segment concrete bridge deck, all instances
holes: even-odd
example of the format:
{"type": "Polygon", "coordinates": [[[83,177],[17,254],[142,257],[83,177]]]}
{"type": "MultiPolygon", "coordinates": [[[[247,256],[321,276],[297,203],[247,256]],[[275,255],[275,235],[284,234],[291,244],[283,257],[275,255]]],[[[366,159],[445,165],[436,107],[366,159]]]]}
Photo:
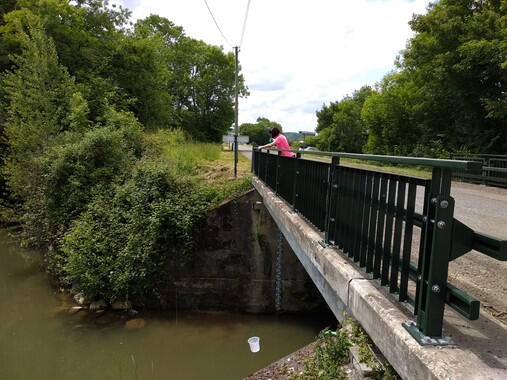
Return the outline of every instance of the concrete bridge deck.
{"type": "MultiPolygon", "coordinates": [[[[507,262],[498,261],[476,251],[472,251],[450,263],[448,281],[455,286],[481,301],[481,309],[507,325],[507,262]]],[[[483,233],[494,236],[507,238],[507,189],[453,181],[451,188],[451,194],[455,200],[455,218],[459,220],[471,228],[483,233]]],[[[245,145],[240,145],[240,152],[251,160],[251,146],[245,145]]],[[[422,191],[418,191],[417,208],[421,211],[423,203],[422,191]]],[[[418,241],[414,239],[413,245],[418,246],[418,241]]]]}
{"type": "MultiPolygon", "coordinates": [[[[403,378],[412,379],[507,379],[507,327],[483,313],[477,321],[468,321],[450,308],[446,308],[444,320],[444,332],[456,342],[457,347],[421,347],[402,326],[402,323],[414,318],[390,295],[381,288],[377,281],[372,280],[360,270],[341,252],[334,248],[323,248],[318,242],[324,237],[297,214],[291,212],[291,207],[278,197],[265,185],[254,176],[253,183],[280,229],[337,318],[343,321],[345,311],[358,320],[388,360],[403,378]]],[[[491,225],[492,229],[500,228],[504,207],[495,207],[488,211],[501,220],[491,225]]],[[[500,268],[494,280],[489,279],[490,283],[505,280],[505,272],[500,268]]],[[[470,269],[478,265],[476,260],[482,261],[482,255],[476,252],[477,258],[471,257],[470,269]]],[[[472,223],[475,219],[465,220],[459,212],[455,216],[474,228],[480,229],[472,223]]],[[[488,230],[487,233],[499,235],[497,231],[488,230]]],[[[457,266],[456,277],[462,271],[457,266]]],[[[492,261],[498,266],[498,262],[492,261]]]]}

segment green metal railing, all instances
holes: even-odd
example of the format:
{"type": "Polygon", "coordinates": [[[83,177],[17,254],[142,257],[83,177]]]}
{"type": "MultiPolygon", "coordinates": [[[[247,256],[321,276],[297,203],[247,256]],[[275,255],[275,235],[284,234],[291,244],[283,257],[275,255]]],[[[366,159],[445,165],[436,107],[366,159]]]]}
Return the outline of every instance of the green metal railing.
{"type": "Polygon", "coordinates": [[[478,183],[492,186],[503,187],[507,187],[507,155],[468,154],[463,154],[451,154],[451,159],[460,160],[476,161],[482,163],[482,168],[479,170],[469,171],[457,170],[453,172],[454,177],[461,180],[474,183],[478,183]]]}
{"type": "Polygon", "coordinates": [[[252,153],[252,171],[315,227],[326,234],[323,244],[338,247],[372,278],[376,279],[413,312],[417,319],[415,324],[404,324],[405,328],[422,344],[445,344],[449,342],[442,335],[444,305],[448,305],[469,319],[478,319],[480,302],[447,283],[448,263],[473,249],[499,260],[507,261],[507,241],[488,236],[474,231],[454,218],[454,200],[450,195],[452,170],[474,171],[481,170],[482,163],[474,161],[449,160],[340,153],[295,151],[295,158],[280,156],[281,150],[273,149],[263,152],[254,149],[252,153]],[[340,158],[351,158],[363,160],[420,165],[432,167],[432,179],[425,179],[350,167],[340,165],[340,158]],[[301,159],[302,154],[333,157],[331,162],[301,159]],[[417,207],[416,196],[422,197],[422,207],[417,207]],[[270,150],[279,154],[269,154],[270,150]]]}

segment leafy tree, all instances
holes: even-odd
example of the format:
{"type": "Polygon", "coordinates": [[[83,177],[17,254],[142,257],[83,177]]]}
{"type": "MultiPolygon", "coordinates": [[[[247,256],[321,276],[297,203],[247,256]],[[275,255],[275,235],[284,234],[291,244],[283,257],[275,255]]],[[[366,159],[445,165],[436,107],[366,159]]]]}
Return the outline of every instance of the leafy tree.
{"type": "Polygon", "coordinates": [[[128,107],[147,128],[166,127],[171,125],[173,117],[172,97],[168,89],[169,74],[164,58],[164,48],[163,40],[157,36],[145,38],[134,35],[124,37],[112,58],[112,62],[115,69],[113,73],[116,82],[125,92],[128,97],[132,99],[128,107]]]}
{"type": "Polygon", "coordinates": [[[0,51],[0,69],[4,70],[12,66],[8,56],[19,54],[21,47],[18,38],[19,24],[27,32],[28,25],[35,17],[42,26],[48,36],[52,38],[60,62],[75,79],[83,96],[87,100],[90,111],[89,116],[91,120],[97,120],[102,117],[108,105],[113,104],[119,108],[126,109],[125,95],[112,80],[113,67],[111,57],[119,47],[130,12],[122,7],[118,8],[109,7],[108,1],[98,0],[80,0],[72,3],[66,0],[18,0],[15,9],[5,15],[5,24],[0,26],[1,45],[6,49],[0,51]]]}
{"type": "Polygon", "coordinates": [[[59,62],[52,38],[48,38],[38,20],[34,18],[27,34],[20,27],[18,31],[18,39],[21,43],[22,53],[13,57],[13,62],[15,70],[7,72],[2,79],[6,99],[5,108],[7,112],[7,118],[4,131],[8,146],[8,156],[3,169],[7,176],[10,187],[18,196],[22,196],[29,187],[31,177],[36,169],[36,159],[49,145],[55,137],[65,131],[84,131],[88,125],[87,113],[88,109],[87,104],[78,90],[73,79],[59,62]]]}
{"type": "Polygon", "coordinates": [[[419,104],[418,89],[405,73],[392,73],[383,78],[377,89],[364,103],[361,116],[365,126],[369,133],[367,143],[364,149],[367,153],[396,155],[411,155],[416,145],[421,142],[423,128],[418,122],[417,117],[419,104]]]}
{"type": "MultiPolygon", "coordinates": [[[[1,47],[0,52],[0,70],[5,70],[12,64],[8,56],[20,53],[20,44],[17,38],[17,25],[22,25],[26,29],[29,19],[35,17],[53,40],[61,63],[74,78],[89,108],[88,118],[92,121],[101,121],[109,105],[113,105],[117,110],[131,110],[147,127],[181,127],[197,140],[218,141],[233,121],[234,76],[235,68],[234,56],[230,53],[226,54],[218,47],[209,45],[185,36],[182,29],[165,18],[153,15],[137,22],[133,30],[125,28],[131,13],[122,7],[109,6],[106,0],[81,0],[74,2],[63,0],[18,0],[15,8],[6,7],[5,22],[0,28],[1,47]]],[[[240,96],[245,96],[247,92],[241,74],[239,78],[240,96]]]]}
{"type": "MultiPolygon", "coordinates": [[[[212,141],[220,141],[222,135],[226,133],[234,120],[234,111],[233,106],[235,75],[235,59],[232,53],[224,54],[221,48],[207,45],[200,41],[185,39],[177,49],[182,49],[186,60],[184,64],[186,68],[181,72],[184,76],[177,79],[184,83],[176,83],[176,87],[183,91],[176,96],[179,123],[185,131],[199,140],[212,141]]],[[[246,95],[241,74],[238,79],[240,96],[246,95]]]]}
{"type": "Polygon", "coordinates": [[[110,110],[107,126],[98,127],[83,134],[69,134],[63,143],[55,145],[44,152],[38,161],[38,170],[30,181],[37,186],[31,186],[26,200],[19,208],[23,223],[22,241],[25,245],[43,248],[52,247],[54,251],[49,254],[46,261],[50,272],[58,278],[62,273],[62,259],[57,253],[61,247],[63,236],[74,221],[87,209],[88,205],[98,194],[109,193],[113,185],[122,182],[129,174],[140,152],[141,129],[138,122],[130,115],[110,110]]]}
{"type": "Polygon", "coordinates": [[[282,127],[279,123],[273,122],[268,119],[263,117],[257,118],[257,123],[245,123],[240,125],[239,131],[241,135],[245,135],[249,136],[250,142],[254,142],[259,145],[263,145],[267,143],[270,137],[269,132],[269,128],[276,126],[282,133],[282,127]]]}
{"type": "MultiPolygon", "coordinates": [[[[9,67],[10,59],[9,61],[8,55],[10,51],[7,41],[5,41],[0,37],[0,72],[2,72],[9,67]]],[[[0,4],[0,30],[5,23],[4,20],[4,15],[12,11],[16,8],[16,0],[3,0],[0,4]]]]}
{"type": "MultiPolygon", "coordinates": [[[[197,140],[212,141],[220,141],[222,135],[226,133],[233,121],[234,117],[233,103],[235,75],[235,61],[232,53],[224,54],[223,49],[186,37],[181,27],[176,26],[170,21],[162,17],[151,15],[145,19],[138,21],[135,26],[135,37],[160,41],[158,55],[166,66],[166,78],[158,78],[159,83],[163,83],[172,101],[171,127],[180,127],[197,140]]],[[[239,75],[239,93],[242,97],[247,94],[243,81],[243,77],[239,75]]]]}
{"type": "Polygon", "coordinates": [[[361,112],[364,102],[372,93],[372,89],[368,86],[364,86],[359,91],[355,91],[352,96],[347,96],[338,102],[333,102],[328,106],[324,105],[320,111],[317,111],[317,119],[318,125],[316,131],[320,133],[316,140],[316,144],[319,149],[329,151],[357,152],[361,152],[367,136],[365,125],[361,117],[361,112]]]}
{"type": "Polygon", "coordinates": [[[507,84],[507,7],[506,1],[492,0],[444,0],[430,4],[428,14],[414,16],[410,24],[416,35],[410,41],[402,56],[400,66],[409,75],[421,92],[423,98],[420,102],[421,111],[418,120],[422,127],[425,142],[441,137],[443,145],[451,149],[459,149],[465,147],[475,152],[490,153],[505,153],[507,149],[507,132],[506,126],[507,102],[504,91],[507,84]]]}
{"type": "Polygon", "coordinates": [[[304,145],[309,146],[316,147],[319,142],[319,137],[318,135],[316,136],[309,136],[305,137],[304,141],[304,145]]]}
{"type": "MultiPolygon", "coordinates": [[[[141,38],[152,38],[157,37],[162,38],[167,47],[174,47],[181,42],[185,35],[182,27],[176,25],[166,18],[155,15],[152,14],[144,19],[137,21],[135,25],[135,35],[141,38]]],[[[169,55],[173,55],[172,50],[168,50],[169,55]]],[[[167,62],[170,64],[173,62],[167,62]]]]}
{"type": "MultiPolygon", "coordinates": [[[[443,0],[429,5],[427,14],[414,16],[410,24],[415,34],[396,62],[397,70],[387,74],[376,87],[376,91],[365,101],[361,111],[361,120],[353,130],[357,131],[362,122],[368,137],[365,151],[378,154],[415,155],[446,157],[450,152],[463,150],[481,153],[505,153],[507,149],[507,100],[504,90],[507,78],[507,4],[501,1],[457,0],[443,0]]],[[[353,125],[354,108],[347,99],[323,108],[318,114],[319,141],[322,148],[327,149],[338,145],[340,141],[347,141],[347,126],[353,125]]]]}

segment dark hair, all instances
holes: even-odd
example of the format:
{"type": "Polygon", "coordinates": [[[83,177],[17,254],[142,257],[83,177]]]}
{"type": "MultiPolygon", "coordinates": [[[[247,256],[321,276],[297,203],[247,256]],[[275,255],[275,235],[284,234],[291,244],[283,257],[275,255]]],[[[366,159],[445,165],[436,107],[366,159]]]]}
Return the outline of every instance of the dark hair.
{"type": "Polygon", "coordinates": [[[270,135],[274,138],[275,137],[279,135],[280,133],[279,129],[278,128],[274,126],[275,127],[271,127],[269,130],[270,135]]]}

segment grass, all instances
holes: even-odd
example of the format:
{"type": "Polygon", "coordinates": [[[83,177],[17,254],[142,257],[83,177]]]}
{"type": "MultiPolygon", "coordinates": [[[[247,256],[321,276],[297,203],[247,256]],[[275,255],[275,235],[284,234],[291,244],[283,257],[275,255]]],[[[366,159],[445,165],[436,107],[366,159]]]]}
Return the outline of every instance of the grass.
{"type": "MultiPolygon", "coordinates": [[[[224,144],[195,142],[187,138],[183,132],[179,130],[159,130],[159,131],[145,135],[145,146],[152,157],[159,157],[163,160],[167,160],[178,174],[192,177],[203,180],[207,183],[223,183],[229,181],[234,180],[234,152],[226,149],[224,144]]],[[[250,160],[241,154],[238,154],[238,159],[237,178],[241,178],[249,175],[250,171],[250,160]]]]}
{"type": "Polygon", "coordinates": [[[173,171],[178,177],[185,177],[196,181],[215,189],[218,195],[215,200],[218,204],[226,200],[234,198],[252,188],[250,171],[251,161],[242,154],[238,154],[237,176],[234,176],[234,152],[228,149],[226,145],[218,143],[205,143],[193,141],[186,136],[181,130],[160,130],[155,132],[145,134],[144,143],[147,156],[153,160],[161,160],[168,164],[169,170],[173,171]]]}
{"type": "Polygon", "coordinates": [[[343,165],[348,166],[391,173],[409,176],[425,178],[431,178],[432,173],[430,168],[421,167],[417,166],[410,167],[400,166],[386,165],[382,165],[378,163],[374,163],[370,161],[364,161],[353,159],[341,159],[340,161],[343,165]]]}
{"type": "MultiPolygon", "coordinates": [[[[431,170],[432,169],[418,166],[401,166],[378,163],[371,161],[364,161],[356,159],[340,158],[340,164],[346,166],[378,171],[408,176],[424,178],[431,178],[431,170]]],[[[325,162],[331,162],[331,157],[310,155],[306,155],[307,159],[315,160],[325,162]]]]}
{"type": "Polygon", "coordinates": [[[207,183],[220,185],[221,184],[225,184],[232,181],[250,176],[251,163],[249,159],[244,156],[240,153],[238,153],[237,175],[236,179],[234,176],[234,151],[225,150],[218,144],[214,145],[218,152],[217,157],[213,159],[203,160],[199,163],[196,173],[196,177],[207,183]]]}

